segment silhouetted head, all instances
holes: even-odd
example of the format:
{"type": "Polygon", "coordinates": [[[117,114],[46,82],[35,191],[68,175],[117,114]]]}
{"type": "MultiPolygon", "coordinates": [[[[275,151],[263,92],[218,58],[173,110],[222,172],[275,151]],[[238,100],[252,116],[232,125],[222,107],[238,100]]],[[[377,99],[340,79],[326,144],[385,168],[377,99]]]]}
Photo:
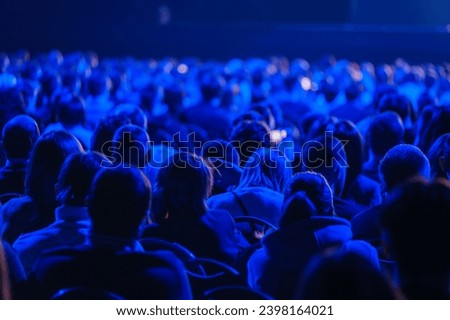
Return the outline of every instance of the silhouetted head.
{"type": "Polygon", "coordinates": [[[104,119],[99,122],[93,133],[91,140],[91,146],[90,150],[99,152],[103,154],[108,157],[112,156],[111,155],[111,150],[108,150],[109,143],[113,140],[115,132],[121,127],[125,125],[131,125],[130,120],[122,115],[115,115],[117,116],[110,115],[104,119]]]}
{"type": "Polygon", "coordinates": [[[60,169],[66,158],[72,154],[82,152],[83,150],[81,143],[72,135],[64,131],[52,131],[41,136],[37,141],[31,153],[30,159],[25,179],[25,190],[27,195],[31,197],[37,206],[39,213],[43,215],[41,218],[50,223],[53,219],[53,211],[56,206],[55,191],[55,187],[60,169]],[[50,215],[45,218],[44,215],[50,215]]]}
{"type": "Polygon", "coordinates": [[[243,170],[239,184],[237,188],[260,187],[264,187],[282,193],[285,187],[292,175],[292,170],[286,157],[278,150],[271,148],[260,148],[252,154],[252,155],[246,163],[243,170]]]}
{"type": "Polygon", "coordinates": [[[102,95],[108,92],[111,86],[111,80],[102,74],[98,72],[97,72],[93,74],[87,79],[87,86],[88,94],[95,97],[98,96],[102,95]]]}
{"type": "Polygon", "coordinates": [[[304,192],[309,200],[311,201],[315,208],[317,215],[326,216],[334,216],[333,197],[332,191],[326,179],[321,174],[313,172],[302,172],[293,176],[287,185],[284,193],[285,197],[285,201],[288,201],[292,196],[298,192],[304,192]]]}
{"type": "Polygon", "coordinates": [[[114,143],[118,143],[117,148],[112,154],[114,161],[113,165],[116,166],[120,165],[125,166],[134,166],[140,168],[145,168],[148,163],[150,140],[148,135],[145,130],[140,127],[133,125],[126,125],[119,128],[114,135],[114,143]]]}
{"type": "Polygon", "coordinates": [[[240,164],[242,168],[254,151],[262,147],[270,147],[270,130],[264,122],[245,121],[238,124],[233,130],[231,134],[230,139],[233,144],[238,152],[240,156],[240,164]]]}
{"type": "Polygon", "coordinates": [[[381,99],[379,103],[379,111],[382,112],[388,111],[392,111],[398,114],[401,118],[404,123],[408,120],[414,121],[415,117],[414,116],[414,112],[410,101],[404,96],[397,94],[385,94],[381,99]]]}
{"type": "Polygon", "coordinates": [[[67,97],[63,97],[58,103],[56,107],[56,112],[58,120],[64,125],[69,126],[79,125],[83,125],[85,121],[85,106],[84,101],[81,97],[75,96],[69,96],[67,97]]]}
{"type": "Polygon", "coordinates": [[[400,116],[394,112],[389,111],[375,116],[370,122],[367,134],[367,142],[372,153],[376,156],[380,157],[384,156],[389,149],[403,142],[404,132],[404,127],[400,116]]]}
{"type": "Polygon", "coordinates": [[[76,153],[69,156],[64,162],[59,173],[58,180],[56,187],[57,191],[57,201],[62,204],[68,206],[86,206],[86,199],[93,180],[96,175],[107,161],[106,157],[96,152],[91,152],[89,153],[76,153]]]}
{"type": "Polygon", "coordinates": [[[99,234],[130,239],[137,238],[140,226],[148,211],[151,199],[151,186],[149,181],[139,169],[135,168],[119,168],[103,169],[96,175],[89,193],[88,200],[88,208],[92,223],[92,230],[94,234],[99,234]]]}
{"type": "Polygon", "coordinates": [[[312,201],[308,197],[307,193],[304,191],[298,191],[291,196],[285,200],[283,208],[283,214],[280,220],[279,224],[280,228],[288,226],[298,221],[306,220],[312,217],[317,215],[317,210],[312,201]]]}
{"type": "Polygon", "coordinates": [[[442,135],[436,140],[428,151],[427,156],[430,162],[431,170],[431,178],[445,178],[450,177],[450,132],[442,135]]]}
{"type": "Polygon", "coordinates": [[[8,160],[27,160],[34,145],[40,134],[38,126],[35,120],[28,116],[24,115],[19,115],[8,121],[4,126],[2,132],[2,147],[8,160]]]}
{"type": "Polygon", "coordinates": [[[330,135],[326,135],[317,139],[306,142],[302,147],[302,166],[304,171],[312,171],[320,173],[326,178],[334,193],[338,197],[342,193],[346,177],[346,171],[348,166],[347,159],[343,144],[337,139],[330,135]]]}
{"type": "Polygon", "coordinates": [[[418,148],[412,145],[405,144],[401,144],[390,149],[382,159],[379,165],[379,173],[383,191],[390,192],[395,187],[407,181],[407,180],[416,176],[420,176],[428,180],[430,176],[430,165],[428,160],[424,153],[418,148]]]}
{"type": "Polygon", "coordinates": [[[206,200],[212,192],[213,180],[211,169],[201,158],[189,153],[178,153],[171,157],[168,165],[159,169],[156,182],[154,199],[152,207],[152,219],[159,223],[187,221],[201,217],[206,211],[206,200]]]}
{"type": "Polygon", "coordinates": [[[144,112],[141,108],[133,104],[128,103],[124,103],[119,105],[113,109],[110,113],[111,115],[116,116],[120,116],[129,119],[131,124],[138,126],[144,129],[145,131],[147,128],[147,117],[144,112]]]}
{"type": "Polygon", "coordinates": [[[326,129],[333,132],[333,136],[340,140],[344,147],[345,153],[347,158],[347,162],[348,166],[346,174],[346,185],[350,184],[361,173],[363,164],[363,139],[360,132],[352,122],[347,120],[339,120],[339,121],[328,126],[326,129]]]}
{"type": "Polygon", "coordinates": [[[450,106],[442,106],[431,108],[427,107],[423,112],[419,121],[418,126],[420,126],[420,131],[418,128],[419,142],[415,144],[422,149],[426,153],[427,153],[432,144],[443,134],[450,132],[450,106]]]}

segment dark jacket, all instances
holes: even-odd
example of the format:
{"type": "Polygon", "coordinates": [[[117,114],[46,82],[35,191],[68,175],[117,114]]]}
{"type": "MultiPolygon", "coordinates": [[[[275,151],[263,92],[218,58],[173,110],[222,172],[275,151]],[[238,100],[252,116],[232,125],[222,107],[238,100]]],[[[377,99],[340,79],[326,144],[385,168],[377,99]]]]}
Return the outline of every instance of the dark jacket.
{"type": "Polygon", "coordinates": [[[367,257],[378,267],[378,261],[377,252],[372,246],[365,242],[351,240],[352,236],[349,222],[341,218],[327,217],[314,217],[307,220],[297,222],[282,228],[266,236],[262,241],[263,248],[255,252],[248,262],[248,282],[251,287],[262,291],[278,299],[291,299],[299,286],[302,274],[307,264],[314,255],[323,252],[328,249],[339,248],[357,253],[367,257]]]}
{"type": "Polygon", "coordinates": [[[180,244],[192,252],[196,257],[203,258],[209,258],[218,260],[231,265],[234,264],[240,251],[241,245],[246,245],[243,242],[242,237],[237,231],[233,220],[229,213],[223,210],[209,210],[200,219],[179,221],[174,222],[170,220],[163,224],[152,224],[146,227],[143,232],[142,238],[159,238],[168,241],[180,244]]]}

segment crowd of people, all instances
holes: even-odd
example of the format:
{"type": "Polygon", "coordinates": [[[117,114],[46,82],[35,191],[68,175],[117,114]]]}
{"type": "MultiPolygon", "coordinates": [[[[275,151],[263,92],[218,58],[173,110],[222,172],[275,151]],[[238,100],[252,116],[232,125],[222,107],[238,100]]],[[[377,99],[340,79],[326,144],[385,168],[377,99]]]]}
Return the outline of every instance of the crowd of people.
{"type": "Polygon", "coordinates": [[[28,52],[0,53],[0,123],[2,152],[0,156],[0,299],[51,299],[64,297],[87,299],[206,299],[211,291],[227,289],[233,299],[256,297],[282,299],[450,299],[450,64],[411,64],[401,59],[385,64],[359,63],[327,56],[315,62],[281,57],[202,61],[197,58],[148,60],[130,58],[100,59],[94,52],[63,54],[57,50],[33,56],[28,52]]]}

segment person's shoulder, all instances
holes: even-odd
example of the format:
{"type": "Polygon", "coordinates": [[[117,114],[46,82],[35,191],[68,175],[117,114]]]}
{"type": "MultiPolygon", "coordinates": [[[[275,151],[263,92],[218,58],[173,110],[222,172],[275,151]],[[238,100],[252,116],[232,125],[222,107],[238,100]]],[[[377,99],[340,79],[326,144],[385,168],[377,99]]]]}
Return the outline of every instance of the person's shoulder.
{"type": "Polygon", "coordinates": [[[208,206],[212,207],[222,204],[222,203],[232,201],[233,197],[233,194],[230,192],[227,192],[223,193],[212,196],[207,200],[208,206]]]}
{"type": "Polygon", "coordinates": [[[4,218],[8,216],[9,214],[13,214],[14,212],[19,211],[26,210],[34,208],[35,205],[33,201],[30,197],[26,196],[22,197],[14,198],[10,200],[3,205],[1,210],[2,210],[4,218]]]}

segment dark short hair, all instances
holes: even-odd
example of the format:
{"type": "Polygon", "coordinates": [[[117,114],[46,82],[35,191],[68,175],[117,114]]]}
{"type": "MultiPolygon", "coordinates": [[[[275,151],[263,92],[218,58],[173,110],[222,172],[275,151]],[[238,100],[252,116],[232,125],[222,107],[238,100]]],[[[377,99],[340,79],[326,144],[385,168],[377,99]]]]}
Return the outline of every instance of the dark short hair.
{"type": "Polygon", "coordinates": [[[35,120],[28,116],[24,115],[19,115],[8,121],[3,128],[2,133],[2,139],[4,150],[8,159],[28,159],[31,151],[40,134],[38,126],[35,120]]]}
{"type": "Polygon", "coordinates": [[[173,221],[180,221],[200,218],[206,211],[206,207],[205,202],[211,193],[213,184],[213,176],[210,166],[201,158],[193,154],[181,152],[172,156],[169,160],[169,165],[164,167],[160,168],[157,177],[154,199],[152,206],[152,219],[159,223],[164,223],[166,213],[169,213],[169,218],[173,221]]]}
{"type": "Polygon", "coordinates": [[[345,152],[344,145],[337,139],[331,136],[325,135],[305,143],[302,148],[302,164],[305,171],[308,170],[320,173],[325,177],[330,185],[332,185],[338,180],[340,169],[348,167],[346,154],[345,152]]]}
{"type": "Polygon", "coordinates": [[[95,176],[100,170],[103,162],[107,161],[105,157],[99,153],[95,152],[90,152],[88,153],[76,153],[69,156],[62,165],[58,178],[58,185],[59,193],[57,196],[57,200],[61,203],[68,205],[81,206],[85,205],[85,201],[89,191],[92,182],[95,176]]]}
{"type": "Polygon", "coordinates": [[[67,96],[61,98],[56,107],[57,116],[59,121],[65,125],[69,125],[84,124],[85,120],[85,106],[84,101],[81,97],[77,96],[67,96]]]}
{"type": "Polygon", "coordinates": [[[236,126],[232,131],[230,138],[231,141],[234,145],[240,156],[240,165],[244,166],[247,161],[254,151],[262,147],[270,147],[270,136],[269,134],[270,130],[264,122],[247,121],[243,121],[236,126]]]}
{"type": "Polygon", "coordinates": [[[148,164],[149,146],[150,141],[148,135],[144,129],[135,125],[126,125],[121,127],[115,132],[113,140],[117,143],[119,152],[114,152],[113,156],[115,163],[112,165],[126,164],[135,166],[139,168],[144,168],[148,164]]]}
{"type": "Polygon", "coordinates": [[[394,191],[382,207],[380,222],[385,235],[385,243],[398,267],[401,287],[404,279],[411,285],[415,283],[429,284],[428,290],[423,291],[422,286],[418,291],[406,292],[407,298],[418,299],[436,299],[443,298],[448,299],[448,274],[450,267],[450,253],[448,249],[450,242],[450,186],[447,180],[442,180],[429,184],[423,181],[412,182],[402,186],[394,191]],[[432,295],[438,294],[439,298],[432,295]],[[408,293],[413,294],[408,297],[408,293]],[[432,288],[436,289],[431,292],[432,288]]]}
{"type": "Polygon", "coordinates": [[[135,168],[103,168],[95,177],[89,192],[88,199],[88,208],[92,223],[93,232],[107,235],[123,237],[137,237],[140,225],[145,217],[150,205],[151,197],[151,186],[149,181],[139,169],[135,168]]]}
{"type": "Polygon", "coordinates": [[[421,176],[428,179],[430,175],[430,165],[428,160],[424,153],[418,148],[412,145],[402,144],[394,147],[387,152],[380,162],[379,167],[379,172],[381,180],[383,183],[386,191],[388,191],[411,178],[417,176],[421,176]]]}
{"type": "Polygon", "coordinates": [[[369,144],[370,148],[375,155],[382,156],[390,149],[396,145],[402,143],[404,136],[404,127],[402,121],[400,117],[397,113],[391,111],[387,111],[374,117],[370,122],[367,134],[367,141],[369,144]]]}

